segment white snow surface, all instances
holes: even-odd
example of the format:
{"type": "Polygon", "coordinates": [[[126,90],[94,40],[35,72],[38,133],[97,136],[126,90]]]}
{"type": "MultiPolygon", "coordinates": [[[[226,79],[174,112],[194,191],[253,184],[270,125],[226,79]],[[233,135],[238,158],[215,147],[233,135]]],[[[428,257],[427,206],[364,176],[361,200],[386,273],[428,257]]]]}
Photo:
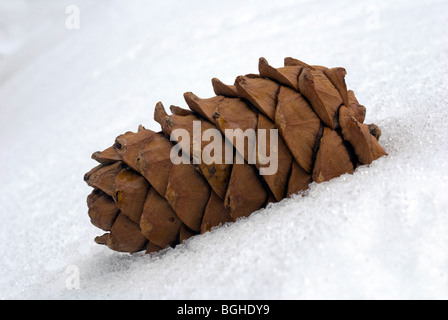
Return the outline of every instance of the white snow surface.
{"type": "Polygon", "coordinates": [[[448,299],[448,42],[448,1],[239,1],[160,1],[2,0],[0,4],[0,299],[448,299]],[[291,56],[312,64],[346,67],[348,85],[367,108],[367,123],[377,123],[383,131],[381,142],[389,155],[355,172],[322,184],[315,184],[302,196],[284,200],[246,218],[191,239],[184,244],[154,255],[116,253],[94,243],[93,238],[103,232],[90,224],[85,199],[91,190],[83,181],[83,175],[96,164],[90,157],[93,152],[109,147],[120,133],[137,130],[139,124],[158,131],[160,126],[151,118],[157,101],[186,107],[182,94],[191,91],[203,98],[214,96],[210,79],[216,77],[231,84],[238,75],[257,72],[258,58],[263,56],[274,66],[282,66],[284,57],[291,56]],[[80,8],[80,30],[68,30],[66,8],[71,4],[80,8]],[[79,290],[69,285],[75,270],[79,270],[79,290]]]}

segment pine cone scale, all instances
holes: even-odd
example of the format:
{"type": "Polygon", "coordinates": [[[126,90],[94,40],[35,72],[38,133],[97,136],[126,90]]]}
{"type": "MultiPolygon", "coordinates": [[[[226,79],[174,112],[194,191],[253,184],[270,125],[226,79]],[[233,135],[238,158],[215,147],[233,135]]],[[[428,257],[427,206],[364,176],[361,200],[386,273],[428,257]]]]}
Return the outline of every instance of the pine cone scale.
{"type": "Polygon", "coordinates": [[[152,243],[162,248],[173,245],[176,243],[182,222],[176,214],[176,213],[166,199],[159,194],[153,187],[148,193],[148,196],[145,203],[140,222],[141,233],[152,243]]]}
{"type": "Polygon", "coordinates": [[[284,139],[295,159],[307,172],[311,172],[313,160],[312,157],[313,153],[313,149],[316,143],[316,138],[318,134],[321,122],[307,102],[301,94],[288,88],[284,87],[280,90],[279,99],[279,103],[276,112],[276,124],[280,134],[284,139]]]}

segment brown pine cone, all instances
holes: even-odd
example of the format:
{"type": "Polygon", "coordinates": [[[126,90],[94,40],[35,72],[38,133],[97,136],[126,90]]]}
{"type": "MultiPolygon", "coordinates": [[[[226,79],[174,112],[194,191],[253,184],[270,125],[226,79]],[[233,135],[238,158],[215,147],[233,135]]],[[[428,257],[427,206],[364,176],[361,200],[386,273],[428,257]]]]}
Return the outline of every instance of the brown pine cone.
{"type": "Polygon", "coordinates": [[[107,245],[110,249],[122,252],[136,252],[144,250],[148,253],[179,244],[193,235],[206,232],[212,228],[250,214],[272,202],[276,202],[307,189],[311,182],[321,183],[346,173],[353,173],[358,166],[368,164],[386,154],[378,142],[381,132],[378,126],[364,124],[366,108],[360,105],[352,91],[348,91],[345,82],[346,69],[311,66],[292,58],[286,58],[284,67],[275,69],[263,58],[259,59],[259,75],[252,74],[238,77],[233,85],[226,85],[214,77],[212,82],[216,97],[202,100],[192,93],[183,94],[190,111],[172,105],[170,116],[160,102],[155,108],[154,119],[161,125],[162,131],[157,133],[140,126],[137,132],[128,132],[116,138],[115,144],[102,152],[96,152],[91,157],[101,163],[85,175],[84,180],[94,189],[87,200],[91,222],[108,233],[94,239],[97,243],[107,245]],[[246,134],[247,143],[242,145],[237,129],[246,134]],[[276,166],[269,172],[274,159],[276,166]],[[192,140],[178,132],[187,134],[192,140]]]}

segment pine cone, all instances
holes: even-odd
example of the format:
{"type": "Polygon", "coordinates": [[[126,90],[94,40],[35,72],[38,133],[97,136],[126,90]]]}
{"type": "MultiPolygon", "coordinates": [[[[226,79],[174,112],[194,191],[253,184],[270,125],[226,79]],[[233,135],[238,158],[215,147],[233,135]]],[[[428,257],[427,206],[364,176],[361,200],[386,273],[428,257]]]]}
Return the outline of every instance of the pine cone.
{"type": "Polygon", "coordinates": [[[357,101],[353,91],[348,91],[345,82],[346,69],[311,66],[292,58],[286,58],[284,67],[275,69],[262,57],[259,62],[259,75],[251,74],[238,77],[233,85],[226,85],[214,77],[212,82],[216,97],[202,100],[192,93],[183,94],[190,110],[172,106],[170,116],[160,101],[155,108],[154,119],[162,126],[162,132],[154,132],[140,126],[137,132],[128,132],[118,137],[112,147],[91,156],[100,164],[85,175],[84,180],[94,189],[87,200],[91,222],[108,233],[94,239],[97,243],[107,245],[110,249],[122,252],[136,252],[144,250],[148,253],[179,244],[191,236],[209,231],[213,227],[244,217],[272,202],[276,202],[306,189],[311,182],[321,183],[346,173],[353,173],[358,166],[368,164],[386,154],[378,142],[381,132],[377,126],[364,124],[366,108],[357,101]],[[269,166],[258,151],[253,162],[249,161],[251,156],[249,144],[242,146],[225,129],[255,130],[257,142],[264,141],[265,155],[274,154],[279,164],[274,174],[260,175],[261,170],[269,166]],[[215,129],[214,143],[221,144],[223,149],[208,150],[210,141],[187,141],[175,134],[178,128],[194,136],[195,130],[200,130],[201,138],[208,129],[215,129]],[[174,164],[171,157],[173,150],[187,158],[186,163],[174,164]],[[227,153],[218,151],[227,149],[230,143],[232,154],[230,163],[227,153]],[[277,138],[276,149],[270,150],[270,139],[277,138]],[[270,129],[278,129],[279,137],[273,137],[270,129]],[[214,161],[200,161],[207,153],[214,161]],[[265,140],[261,140],[260,129],[266,129],[265,140]]]}

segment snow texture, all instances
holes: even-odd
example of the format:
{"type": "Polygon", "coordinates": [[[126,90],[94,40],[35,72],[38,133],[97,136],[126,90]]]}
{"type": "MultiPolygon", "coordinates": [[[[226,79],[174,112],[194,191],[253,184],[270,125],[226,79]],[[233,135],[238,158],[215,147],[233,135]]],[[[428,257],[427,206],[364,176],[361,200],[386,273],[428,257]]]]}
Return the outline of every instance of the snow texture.
{"type": "Polygon", "coordinates": [[[448,76],[448,1],[239,1],[160,1],[2,0],[0,6],[0,222],[0,299],[448,299],[448,76]],[[139,124],[155,130],[159,129],[152,116],[156,101],[185,106],[182,94],[190,90],[204,98],[213,96],[210,78],[217,77],[226,83],[232,83],[236,76],[257,71],[258,59],[263,56],[274,66],[282,67],[283,57],[292,56],[311,64],[346,67],[348,85],[367,108],[367,123],[377,123],[383,130],[381,143],[390,155],[328,183],[314,184],[304,195],[282,201],[245,219],[191,239],[185,244],[151,256],[116,253],[92,241],[101,231],[91,225],[87,215],[86,196],[92,191],[81,178],[95,164],[90,155],[111,145],[118,134],[136,130],[139,124]],[[68,5],[77,5],[80,11],[80,29],[71,30],[66,27],[68,5]]]}

